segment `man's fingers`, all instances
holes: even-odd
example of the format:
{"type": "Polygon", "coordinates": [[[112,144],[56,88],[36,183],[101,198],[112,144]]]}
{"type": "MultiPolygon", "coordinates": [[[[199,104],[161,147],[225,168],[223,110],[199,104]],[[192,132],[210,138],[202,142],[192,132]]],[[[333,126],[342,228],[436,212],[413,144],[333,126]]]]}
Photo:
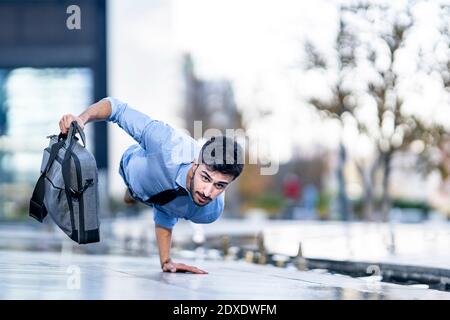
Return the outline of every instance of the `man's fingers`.
{"type": "Polygon", "coordinates": [[[65,130],[64,117],[62,117],[59,122],[60,131],[63,133],[65,133],[66,129],[65,130]]]}
{"type": "Polygon", "coordinates": [[[207,272],[196,267],[192,266],[186,266],[190,272],[192,272],[198,274],[207,274],[207,272]]]}
{"type": "Polygon", "coordinates": [[[60,121],[60,128],[62,133],[65,134],[67,133],[67,129],[66,120],[67,116],[66,115],[62,117],[60,121]]]}
{"type": "Polygon", "coordinates": [[[200,271],[201,274],[208,274],[208,272],[204,270],[196,268],[200,271]]]}
{"type": "Polygon", "coordinates": [[[193,266],[189,266],[184,264],[180,264],[177,268],[179,270],[191,272],[197,274],[207,274],[207,272],[193,266]]]}
{"type": "Polygon", "coordinates": [[[65,127],[67,132],[68,128],[70,128],[70,124],[71,124],[72,117],[68,116],[66,116],[65,119],[65,127]]]}
{"type": "Polygon", "coordinates": [[[165,272],[182,272],[182,273],[186,272],[190,272],[196,274],[207,274],[209,273],[196,267],[187,265],[182,263],[166,263],[163,268],[164,273],[165,272]]]}
{"type": "Polygon", "coordinates": [[[70,114],[66,114],[68,115],[64,115],[59,122],[59,125],[61,133],[66,134],[67,134],[68,131],[72,122],[74,121],[78,121],[77,122],[81,128],[82,129],[84,129],[84,123],[80,118],[70,114]]]}
{"type": "Polygon", "coordinates": [[[208,274],[208,272],[198,268],[194,267],[195,271],[195,273],[200,274],[208,274]]]}

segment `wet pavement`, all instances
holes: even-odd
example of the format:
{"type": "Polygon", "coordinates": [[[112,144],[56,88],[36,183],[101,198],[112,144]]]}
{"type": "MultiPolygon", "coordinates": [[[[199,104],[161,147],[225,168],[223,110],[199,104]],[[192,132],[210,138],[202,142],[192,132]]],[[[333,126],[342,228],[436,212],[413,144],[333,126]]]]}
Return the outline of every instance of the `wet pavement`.
{"type": "Polygon", "coordinates": [[[296,256],[301,242],[303,257],[315,259],[326,259],[340,261],[370,262],[375,264],[384,263],[418,266],[432,268],[450,269],[450,222],[430,222],[418,224],[394,223],[390,224],[386,223],[323,221],[279,220],[251,219],[240,220],[222,219],[216,223],[209,225],[203,229],[195,228],[187,224],[180,224],[174,235],[174,239],[182,238],[187,239],[194,238],[196,233],[207,239],[226,235],[232,237],[251,236],[255,238],[259,233],[263,235],[265,248],[268,253],[274,253],[289,256],[296,256]]]}
{"type": "Polygon", "coordinates": [[[7,299],[226,299],[446,299],[450,300],[450,293],[411,286],[404,286],[377,282],[375,278],[358,279],[339,275],[325,274],[321,271],[303,271],[256,265],[238,261],[215,261],[182,259],[182,262],[189,263],[209,271],[209,275],[177,274],[161,273],[159,266],[158,259],[154,257],[128,257],[113,255],[81,255],[65,250],[61,252],[32,252],[8,250],[0,252],[0,299],[7,299]]]}
{"type": "MultiPolygon", "coordinates": [[[[411,224],[395,224],[356,222],[346,223],[334,221],[267,220],[261,219],[221,219],[214,223],[207,225],[198,225],[181,220],[176,226],[173,233],[173,242],[180,245],[195,242],[199,244],[212,245],[213,239],[220,240],[213,243],[220,243],[224,236],[237,239],[244,238],[249,239],[256,245],[256,236],[261,233],[264,237],[264,245],[267,253],[296,256],[301,245],[304,258],[360,262],[408,265],[431,268],[438,268],[450,270],[450,222],[411,224]]],[[[86,251],[94,253],[104,253],[125,254],[132,251],[147,254],[155,253],[155,245],[154,226],[151,212],[147,211],[137,217],[130,217],[107,220],[103,218],[101,226],[101,243],[83,247],[86,251]]],[[[0,250],[5,249],[52,251],[57,250],[66,242],[70,242],[65,234],[56,228],[51,221],[44,225],[36,223],[22,224],[0,225],[0,250]]]]}

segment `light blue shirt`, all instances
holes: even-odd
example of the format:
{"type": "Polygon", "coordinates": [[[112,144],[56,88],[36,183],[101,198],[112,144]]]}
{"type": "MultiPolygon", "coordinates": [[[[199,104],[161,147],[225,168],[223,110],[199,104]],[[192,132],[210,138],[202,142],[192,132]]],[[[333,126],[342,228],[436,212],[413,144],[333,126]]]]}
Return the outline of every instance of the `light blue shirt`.
{"type": "MultiPolygon", "coordinates": [[[[145,200],[162,191],[182,187],[189,192],[186,185],[186,177],[194,159],[198,157],[201,148],[193,138],[173,128],[161,121],[156,120],[132,108],[128,104],[111,97],[106,97],[112,107],[112,113],[106,120],[116,123],[138,143],[129,147],[124,153],[121,159],[121,165],[124,171],[118,170],[126,185],[130,187],[133,196],[145,200]]],[[[154,205],[154,220],[156,224],[172,229],[176,222],[181,218],[197,223],[211,223],[218,219],[224,208],[224,192],[221,195],[203,207],[196,205],[192,199],[192,195],[179,197],[164,205],[154,205]]]]}

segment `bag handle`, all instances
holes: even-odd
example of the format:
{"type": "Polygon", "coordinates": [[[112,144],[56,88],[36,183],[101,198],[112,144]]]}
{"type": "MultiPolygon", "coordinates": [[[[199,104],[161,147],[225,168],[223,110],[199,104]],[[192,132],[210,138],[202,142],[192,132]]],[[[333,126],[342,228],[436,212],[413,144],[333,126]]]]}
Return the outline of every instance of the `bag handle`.
{"type": "Polygon", "coordinates": [[[71,145],[72,141],[77,133],[80,135],[82,142],[84,147],[86,147],[86,140],[85,135],[83,130],[80,126],[77,121],[73,120],[71,123],[69,130],[67,134],[64,134],[60,133],[58,137],[58,140],[62,139],[66,139],[66,147],[67,149],[71,145]]]}

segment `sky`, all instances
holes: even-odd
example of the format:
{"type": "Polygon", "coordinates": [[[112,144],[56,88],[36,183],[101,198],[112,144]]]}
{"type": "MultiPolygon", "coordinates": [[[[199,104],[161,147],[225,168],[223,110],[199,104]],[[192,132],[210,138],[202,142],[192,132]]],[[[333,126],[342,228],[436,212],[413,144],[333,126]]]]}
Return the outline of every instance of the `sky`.
{"type": "Polygon", "coordinates": [[[227,79],[232,82],[238,107],[242,111],[248,129],[261,140],[260,152],[282,162],[290,160],[293,144],[303,145],[305,154],[314,150],[317,142],[330,147],[336,144],[336,135],[327,135],[329,128],[313,125],[321,120],[311,113],[301,100],[298,84],[291,74],[300,69],[301,38],[313,20],[320,26],[315,31],[320,38],[330,38],[329,33],[321,31],[324,23],[329,25],[335,9],[318,0],[313,7],[308,2],[287,0],[281,5],[272,0],[225,1],[213,0],[132,1],[126,2],[115,0],[110,2],[109,55],[110,65],[110,92],[135,103],[136,107],[147,105],[147,99],[153,106],[144,109],[157,112],[157,116],[175,126],[183,126],[183,121],[180,117],[182,102],[168,91],[173,90],[181,96],[182,85],[177,77],[181,76],[180,56],[184,51],[192,54],[198,76],[207,80],[227,79]],[[256,118],[259,110],[271,111],[273,115],[264,119],[256,118]],[[315,15],[319,20],[311,19],[315,15]],[[145,98],[151,92],[151,97],[145,98]]]}

